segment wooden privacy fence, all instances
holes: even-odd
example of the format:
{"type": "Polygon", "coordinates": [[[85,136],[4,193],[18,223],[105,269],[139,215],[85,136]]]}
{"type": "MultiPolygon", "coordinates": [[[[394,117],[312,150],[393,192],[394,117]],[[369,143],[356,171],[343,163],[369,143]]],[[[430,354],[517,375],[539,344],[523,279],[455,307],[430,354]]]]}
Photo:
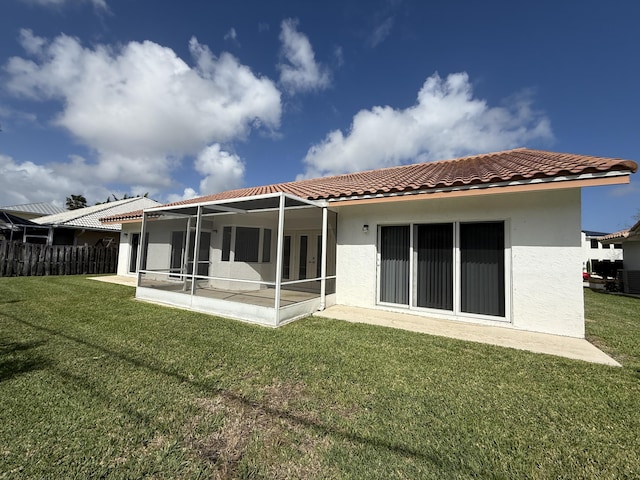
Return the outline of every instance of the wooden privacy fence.
{"type": "Polygon", "coordinates": [[[11,242],[4,240],[0,240],[0,277],[7,276],[38,276],[115,273],[117,268],[118,249],[102,247],[58,245],[51,246],[18,242],[11,242]]]}

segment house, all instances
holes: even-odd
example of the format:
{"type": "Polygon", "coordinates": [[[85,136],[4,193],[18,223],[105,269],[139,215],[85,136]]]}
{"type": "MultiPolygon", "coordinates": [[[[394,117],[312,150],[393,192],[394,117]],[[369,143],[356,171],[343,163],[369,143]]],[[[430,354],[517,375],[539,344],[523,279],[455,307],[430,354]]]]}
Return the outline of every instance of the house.
{"type": "Polygon", "coordinates": [[[625,293],[640,295],[640,221],[629,229],[624,230],[606,235],[597,239],[604,245],[621,245],[624,255],[623,269],[621,273],[621,279],[622,288],[625,293]]]}
{"type": "Polygon", "coordinates": [[[623,260],[623,253],[621,243],[602,244],[598,239],[609,234],[606,232],[602,232],[583,230],[581,232],[581,240],[583,251],[583,272],[599,275],[603,277],[615,277],[617,270],[622,268],[623,260]]]}
{"type": "Polygon", "coordinates": [[[117,223],[102,224],[98,218],[117,214],[141,208],[148,208],[161,205],[157,202],[145,197],[135,197],[73,210],[65,210],[61,212],[35,218],[31,221],[47,229],[40,233],[40,238],[32,237],[28,240],[33,243],[41,243],[51,245],[75,245],[106,246],[119,244],[121,225],[117,223]]]}
{"type": "Polygon", "coordinates": [[[576,337],[584,337],[584,314],[581,275],[583,256],[580,234],[582,187],[628,183],[638,164],[625,160],[524,149],[516,149],[494,153],[257,187],[244,188],[104,218],[102,222],[123,224],[118,274],[137,275],[136,298],[273,326],[278,326],[331,305],[338,304],[576,337]]]}

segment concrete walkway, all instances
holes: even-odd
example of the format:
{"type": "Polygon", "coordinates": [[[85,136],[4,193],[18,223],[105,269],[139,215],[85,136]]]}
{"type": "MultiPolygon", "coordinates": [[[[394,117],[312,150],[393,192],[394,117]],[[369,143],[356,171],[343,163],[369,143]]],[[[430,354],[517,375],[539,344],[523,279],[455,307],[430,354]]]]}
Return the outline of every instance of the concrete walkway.
{"type": "Polygon", "coordinates": [[[621,366],[618,362],[604,353],[586,340],[549,334],[530,332],[503,327],[487,326],[455,321],[437,319],[401,313],[335,305],[313,315],[315,316],[403,329],[411,331],[512,348],[547,354],[612,366],[621,366]]]}

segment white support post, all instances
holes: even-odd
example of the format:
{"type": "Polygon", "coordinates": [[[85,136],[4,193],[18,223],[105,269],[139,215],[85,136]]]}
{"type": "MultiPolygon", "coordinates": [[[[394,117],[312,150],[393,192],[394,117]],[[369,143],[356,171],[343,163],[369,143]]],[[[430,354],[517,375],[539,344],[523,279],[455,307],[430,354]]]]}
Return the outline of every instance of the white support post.
{"type": "Polygon", "coordinates": [[[321,311],[325,309],[326,305],[326,268],[328,236],[328,213],[327,208],[325,205],[322,209],[322,236],[321,269],[321,279],[320,304],[318,310],[321,311]]]}
{"type": "Polygon", "coordinates": [[[201,231],[201,225],[202,207],[200,204],[197,208],[196,226],[194,247],[193,260],[192,276],[191,293],[192,296],[195,295],[196,285],[196,277],[198,269],[198,266],[201,231]]]}
{"type": "Polygon", "coordinates": [[[277,254],[275,278],[276,287],[275,298],[275,325],[278,326],[280,318],[280,309],[281,289],[282,277],[284,233],[284,222],[285,200],[285,196],[281,192],[279,202],[278,230],[277,245],[277,254]]]}
{"type": "Polygon", "coordinates": [[[185,237],[185,243],[183,246],[181,257],[181,265],[180,274],[183,281],[183,291],[187,291],[187,287],[188,279],[187,275],[188,269],[188,250],[190,242],[191,228],[192,217],[190,215],[187,221],[187,225],[185,237]]]}
{"type": "Polygon", "coordinates": [[[142,265],[141,258],[143,253],[142,250],[144,247],[144,241],[141,239],[144,239],[146,231],[147,224],[147,213],[143,211],[143,215],[140,236],[141,240],[139,243],[139,251],[136,257],[137,287],[141,286],[141,274],[140,270],[142,265]]]}

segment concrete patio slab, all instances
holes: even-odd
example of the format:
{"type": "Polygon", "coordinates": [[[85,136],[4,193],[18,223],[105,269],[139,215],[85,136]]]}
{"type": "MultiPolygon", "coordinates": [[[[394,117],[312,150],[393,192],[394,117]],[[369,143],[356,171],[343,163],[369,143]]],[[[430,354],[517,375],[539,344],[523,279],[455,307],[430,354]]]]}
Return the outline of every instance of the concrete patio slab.
{"type": "Polygon", "coordinates": [[[90,280],[95,280],[103,282],[123,285],[135,287],[137,282],[137,277],[132,276],[104,275],[106,276],[89,277],[90,280]]]}
{"type": "Polygon", "coordinates": [[[409,314],[339,305],[335,305],[314,314],[314,316],[342,320],[357,323],[364,323],[401,329],[433,335],[441,336],[517,349],[575,359],[594,363],[621,367],[618,362],[584,339],[524,331],[503,327],[480,325],[462,322],[438,319],[409,314]]]}

